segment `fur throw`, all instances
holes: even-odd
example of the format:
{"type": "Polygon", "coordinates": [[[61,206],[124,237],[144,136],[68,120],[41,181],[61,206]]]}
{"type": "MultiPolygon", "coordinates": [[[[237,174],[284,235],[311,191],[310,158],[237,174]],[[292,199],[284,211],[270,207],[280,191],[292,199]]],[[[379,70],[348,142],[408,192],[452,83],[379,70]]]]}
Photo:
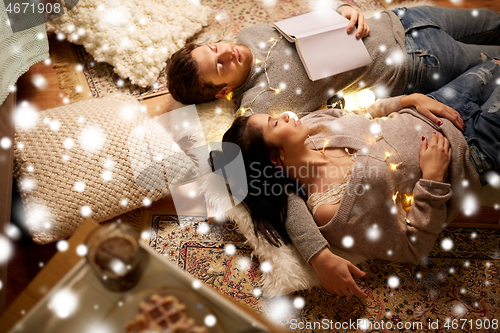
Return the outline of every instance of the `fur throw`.
{"type": "MultiPolygon", "coordinates": [[[[246,209],[241,203],[233,207],[229,198],[225,183],[222,177],[213,173],[206,176],[203,180],[202,191],[208,204],[216,209],[218,218],[223,217],[235,222],[238,231],[246,237],[246,244],[253,248],[253,252],[259,259],[262,264],[267,263],[270,270],[263,271],[261,277],[260,282],[264,296],[273,297],[288,294],[295,291],[310,289],[321,285],[312,266],[305,262],[294,245],[290,244],[282,246],[278,248],[273,246],[262,238],[255,235],[253,228],[253,223],[250,215],[246,209]]],[[[361,255],[349,253],[339,249],[331,247],[330,250],[335,254],[350,261],[354,264],[362,263],[367,258],[361,255]]]]}

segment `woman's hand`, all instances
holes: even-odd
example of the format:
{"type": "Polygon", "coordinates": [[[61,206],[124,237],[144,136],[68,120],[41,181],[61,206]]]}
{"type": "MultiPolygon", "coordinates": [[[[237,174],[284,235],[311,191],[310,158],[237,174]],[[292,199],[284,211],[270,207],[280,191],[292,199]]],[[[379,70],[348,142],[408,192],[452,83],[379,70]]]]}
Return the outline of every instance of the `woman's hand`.
{"type": "Polygon", "coordinates": [[[422,140],[420,154],[420,167],[423,174],[422,178],[439,182],[443,182],[445,174],[451,160],[451,148],[448,139],[440,133],[432,133],[429,144],[426,137],[422,137],[422,140]]]}
{"type": "Polygon", "coordinates": [[[347,33],[350,33],[355,28],[357,23],[357,28],[356,37],[357,39],[366,37],[370,33],[370,29],[368,25],[363,14],[358,12],[357,10],[350,6],[342,6],[337,9],[338,13],[344,17],[350,20],[347,29],[347,33]]]}
{"type": "Polygon", "coordinates": [[[356,296],[359,298],[366,298],[366,296],[357,285],[351,275],[352,274],[358,277],[363,277],[365,273],[348,261],[333,254],[328,248],[325,248],[312,257],[310,261],[323,287],[329,292],[335,295],[351,297],[356,296]]]}
{"type": "Polygon", "coordinates": [[[410,95],[401,97],[401,102],[403,107],[408,107],[415,106],[418,112],[425,116],[435,123],[439,126],[441,126],[442,122],[437,116],[445,118],[451,121],[455,126],[463,131],[465,130],[465,123],[462,119],[460,114],[456,110],[441,103],[427,96],[422,94],[415,93],[410,95]]]}

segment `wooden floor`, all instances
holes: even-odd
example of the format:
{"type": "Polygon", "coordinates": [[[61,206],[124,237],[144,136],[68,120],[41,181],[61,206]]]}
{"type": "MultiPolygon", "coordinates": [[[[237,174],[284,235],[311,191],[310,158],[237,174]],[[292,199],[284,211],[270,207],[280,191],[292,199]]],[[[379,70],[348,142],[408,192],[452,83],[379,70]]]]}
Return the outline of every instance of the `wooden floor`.
{"type": "MultiPolygon", "coordinates": [[[[486,8],[494,10],[500,13],[500,1],[496,0],[433,0],[432,3],[436,6],[455,8],[486,8]]],[[[405,4],[413,2],[419,2],[419,0],[381,0],[379,1],[387,7],[393,6],[400,3],[405,4]]]]}
{"type": "MultiPolygon", "coordinates": [[[[6,282],[7,295],[6,304],[7,308],[20,293],[29,283],[45,263],[51,258],[56,251],[55,244],[42,245],[37,245],[32,242],[28,236],[24,233],[22,238],[13,244],[15,248],[13,258],[9,261],[8,268],[8,278],[6,282]]],[[[34,104],[40,110],[46,109],[63,105],[63,100],[65,93],[59,87],[57,76],[56,72],[51,64],[41,62],[31,67],[30,70],[19,79],[17,84],[18,90],[18,102],[27,101],[34,104]],[[34,74],[42,74],[47,81],[47,88],[41,91],[35,87],[31,81],[34,74]]],[[[435,4],[441,6],[462,8],[481,7],[492,9],[500,12],[500,0],[464,0],[460,1],[440,0],[434,0],[435,4]]],[[[152,115],[165,109],[170,103],[168,96],[153,97],[143,102],[148,108],[148,110],[152,115]]],[[[481,215],[487,220],[477,221],[471,221],[470,218],[459,217],[458,222],[468,223],[485,222],[498,223],[498,211],[484,208],[481,215]]],[[[172,206],[172,202],[166,201],[162,203],[167,207],[172,206]]],[[[392,6],[397,0],[389,2],[392,6]]]]}
{"type": "Polygon", "coordinates": [[[486,8],[500,12],[500,1],[496,0],[434,0],[433,3],[437,6],[457,8],[486,8]]]}

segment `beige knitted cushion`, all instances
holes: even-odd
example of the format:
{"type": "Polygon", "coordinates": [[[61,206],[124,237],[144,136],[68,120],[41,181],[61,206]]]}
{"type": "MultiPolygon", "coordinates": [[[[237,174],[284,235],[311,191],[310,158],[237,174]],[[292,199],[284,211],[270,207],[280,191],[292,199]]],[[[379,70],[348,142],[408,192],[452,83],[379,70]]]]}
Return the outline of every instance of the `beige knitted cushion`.
{"type": "Polygon", "coordinates": [[[167,182],[171,184],[194,178],[195,166],[164,129],[149,117],[134,98],[122,95],[113,95],[102,99],[92,99],[40,112],[33,111],[21,106],[16,112],[16,129],[15,168],[14,175],[18,180],[27,217],[27,226],[35,242],[42,244],[70,236],[83,221],[89,217],[100,222],[150,203],[169,194],[167,182]]]}

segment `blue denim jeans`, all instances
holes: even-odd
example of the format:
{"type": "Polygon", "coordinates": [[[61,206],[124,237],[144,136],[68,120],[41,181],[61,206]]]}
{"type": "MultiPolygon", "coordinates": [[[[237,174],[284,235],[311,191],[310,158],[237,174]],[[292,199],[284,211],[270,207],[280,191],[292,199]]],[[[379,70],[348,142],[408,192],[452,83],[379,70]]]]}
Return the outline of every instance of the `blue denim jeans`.
{"type": "Polygon", "coordinates": [[[496,12],[485,9],[459,9],[422,6],[424,7],[400,8],[393,10],[399,17],[405,31],[406,45],[408,64],[408,79],[404,94],[416,92],[427,93],[437,90],[467,70],[484,61],[500,54],[500,16],[496,12]]]}
{"type": "Polygon", "coordinates": [[[498,57],[477,65],[435,92],[429,94],[429,96],[453,108],[459,112],[466,125],[464,135],[470,147],[470,159],[480,176],[483,186],[486,182],[486,174],[493,170],[500,170],[500,61],[498,57]]]}

